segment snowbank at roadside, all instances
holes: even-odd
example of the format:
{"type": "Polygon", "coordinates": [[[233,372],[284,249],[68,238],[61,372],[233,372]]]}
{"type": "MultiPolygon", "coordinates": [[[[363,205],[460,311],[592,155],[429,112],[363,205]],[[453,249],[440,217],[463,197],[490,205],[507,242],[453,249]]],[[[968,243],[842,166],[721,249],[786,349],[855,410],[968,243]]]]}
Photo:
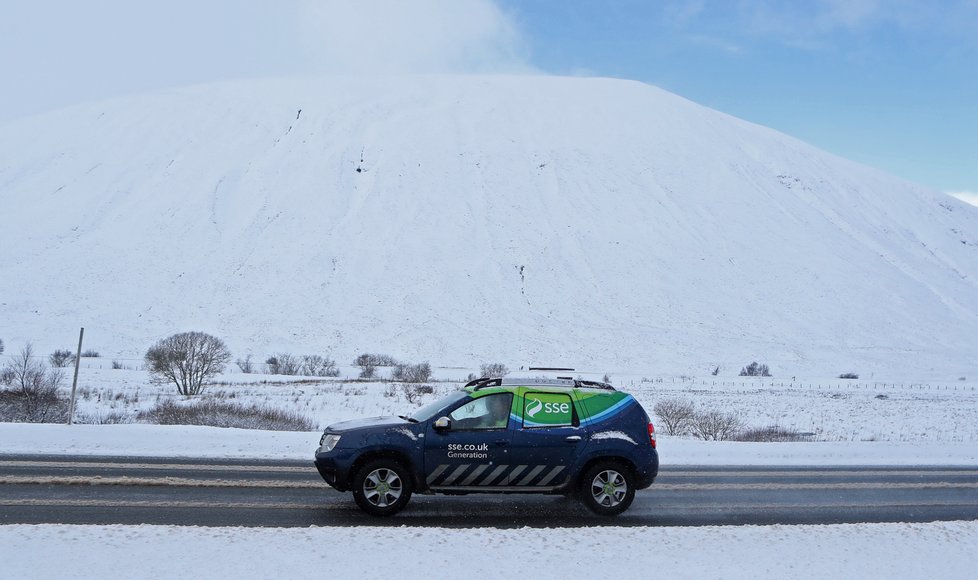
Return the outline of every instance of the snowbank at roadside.
{"type": "MultiPolygon", "coordinates": [[[[280,432],[192,426],[167,426],[136,424],[112,425],[64,425],[0,423],[0,454],[106,455],[115,456],[284,459],[293,460],[311,459],[319,440],[320,432],[280,432]]],[[[978,442],[957,443],[887,442],[814,442],[778,443],[716,442],[660,437],[658,445],[661,465],[978,465],[978,442]]]]}
{"type": "Polygon", "coordinates": [[[655,577],[674,579],[738,578],[966,578],[974,576],[974,546],[978,545],[978,522],[942,522],[915,524],[875,524],[650,528],[644,527],[602,527],[598,529],[458,529],[393,527],[313,528],[208,528],[165,526],[112,526],[20,525],[0,526],[5,578],[306,578],[424,578],[449,570],[466,577],[512,578],[515,564],[523,575],[535,578],[610,577],[622,578],[655,577]]]}

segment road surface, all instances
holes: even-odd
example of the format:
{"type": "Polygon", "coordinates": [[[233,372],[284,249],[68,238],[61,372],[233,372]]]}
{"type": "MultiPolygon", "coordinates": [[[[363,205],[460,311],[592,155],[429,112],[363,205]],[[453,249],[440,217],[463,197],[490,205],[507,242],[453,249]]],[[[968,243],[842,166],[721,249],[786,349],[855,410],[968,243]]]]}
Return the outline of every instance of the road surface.
{"type": "Polygon", "coordinates": [[[333,491],[320,478],[311,462],[201,460],[181,458],[70,457],[0,455],[0,523],[133,524],[163,524],[216,526],[331,526],[376,525],[463,527],[569,527],[603,525],[656,526],[886,522],[918,522],[944,520],[978,519],[978,468],[936,467],[784,467],[698,466],[664,467],[653,487],[638,492],[629,511],[613,519],[592,515],[577,502],[560,496],[504,495],[435,496],[415,495],[406,509],[392,519],[377,519],[359,512],[350,494],[333,491]]]}

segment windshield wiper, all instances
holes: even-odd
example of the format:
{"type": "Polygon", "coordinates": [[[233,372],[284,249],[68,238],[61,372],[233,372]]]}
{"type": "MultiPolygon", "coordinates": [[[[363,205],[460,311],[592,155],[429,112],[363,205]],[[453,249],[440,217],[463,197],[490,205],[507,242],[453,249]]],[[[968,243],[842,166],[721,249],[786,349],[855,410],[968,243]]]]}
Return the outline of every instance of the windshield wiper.
{"type": "Polygon", "coordinates": [[[420,421],[416,419],[415,418],[403,415],[398,415],[398,419],[399,418],[403,419],[411,423],[417,423],[420,421]]]}

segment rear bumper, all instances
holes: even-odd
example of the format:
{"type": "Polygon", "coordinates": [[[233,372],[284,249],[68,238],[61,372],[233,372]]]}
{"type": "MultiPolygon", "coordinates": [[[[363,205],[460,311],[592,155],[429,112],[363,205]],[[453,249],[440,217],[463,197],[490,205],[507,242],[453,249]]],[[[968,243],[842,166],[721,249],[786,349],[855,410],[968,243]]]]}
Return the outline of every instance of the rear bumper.
{"type": "Polygon", "coordinates": [[[649,452],[645,461],[641,465],[637,466],[635,476],[637,489],[644,489],[651,486],[657,476],[659,465],[659,460],[657,452],[654,448],[649,447],[649,452]]]}

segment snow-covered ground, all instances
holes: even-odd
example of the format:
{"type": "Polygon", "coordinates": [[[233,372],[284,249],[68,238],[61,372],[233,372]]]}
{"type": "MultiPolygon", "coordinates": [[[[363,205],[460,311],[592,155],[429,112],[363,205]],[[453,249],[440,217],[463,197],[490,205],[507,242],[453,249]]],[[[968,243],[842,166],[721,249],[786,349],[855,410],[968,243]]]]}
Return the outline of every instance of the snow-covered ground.
{"type": "Polygon", "coordinates": [[[167,526],[0,526],[0,548],[4,578],[433,578],[444,576],[474,578],[511,578],[515,575],[536,579],[599,578],[739,579],[850,578],[870,579],[917,578],[963,579],[975,577],[978,522],[941,522],[937,523],[667,528],[637,527],[599,527],[587,529],[455,529],[392,527],[280,529],[175,527],[167,526]]]}
{"type": "MultiPolygon", "coordinates": [[[[968,465],[978,463],[978,391],[974,382],[895,384],[853,380],[812,381],[731,377],[641,377],[624,375],[614,382],[619,388],[633,394],[659,424],[660,453],[664,464],[968,465]],[[812,435],[812,441],[787,443],[715,442],[667,436],[653,410],[657,401],[677,398],[691,401],[698,409],[740,413],[748,427],[777,426],[812,435]]],[[[177,395],[172,385],[152,383],[144,369],[111,369],[111,360],[84,359],[79,380],[76,426],[0,424],[0,453],[48,453],[203,457],[309,459],[320,432],[279,432],[202,427],[131,424],[138,413],[169,399],[188,405],[193,400],[177,395]],[[97,424],[109,421],[127,424],[97,424]]],[[[411,384],[236,373],[224,373],[205,389],[202,397],[294,411],[307,417],[322,428],[331,423],[352,418],[404,414],[461,386],[457,381],[468,369],[437,369],[443,382],[432,382],[433,393],[416,395],[411,402],[404,391],[416,388],[411,384]]],[[[342,374],[355,377],[357,369],[343,367],[342,374]]]]}
{"type": "MultiPolygon", "coordinates": [[[[238,459],[255,458],[311,461],[321,432],[283,432],[191,426],[127,425],[45,425],[0,423],[0,454],[106,455],[160,457],[185,457],[238,459]]],[[[898,442],[802,442],[792,443],[714,442],[660,436],[658,448],[663,466],[680,465],[978,465],[978,442],[958,443],[898,442]]]]}
{"type": "MultiPolygon", "coordinates": [[[[634,395],[651,415],[657,401],[676,398],[691,401],[699,409],[739,413],[747,426],[761,428],[775,425],[794,431],[812,434],[814,440],[849,442],[872,441],[948,444],[978,442],[978,380],[938,383],[898,383],[869,380],[811,379],[801,377],[764,379],[727,376],[667,377],[614,374],[610,379],[619,388],[634,395]]],[[[433,394],[420,394],[412,404],[404,393],[412,385],[378,382],[362,383],[343,380],[233,373],[221,374],[203,395],[299,412],[321,427],[333,422],[357,417],[402,414],[458,388],[468,373],[478,369],[436,369],[433,394]]],[[[182,400],[171,385],[152,385],[146,372],[137,368],[113,370],[109,359],[83,359],[76,420],[93,424],[110,420],[128,420],[166,399],[182,400]]],[[[357,377],[356,367],[341,367],[343,377],[357,377]]],[[[601,375],[584,374],[584,378],[601,380],[601,375]]],[[[388,375],[388,369],[379,369],[382,375],[388,375]]]]}

